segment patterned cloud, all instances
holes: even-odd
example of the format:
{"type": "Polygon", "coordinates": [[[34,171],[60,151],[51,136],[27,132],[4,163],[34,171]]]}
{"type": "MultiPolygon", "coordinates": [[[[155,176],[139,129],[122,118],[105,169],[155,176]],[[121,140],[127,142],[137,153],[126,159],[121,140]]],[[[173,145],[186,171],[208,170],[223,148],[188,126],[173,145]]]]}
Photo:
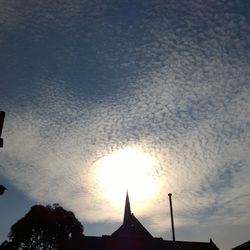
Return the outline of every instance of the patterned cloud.
{"type": "Polygon", "coordinates": [[[165,235],[169,230],[167,192],[173,192],[177,228],[196,227],[200,224],[213,228],[216,224],[249,227],[250,183],[249,163],[250,131],[249,43],[250,39],[249,4],[242,1],[163,1],[154,1],[104,1],[100,3],[93,1],[52,2],[48,5],[42,4],[29,4],[24,8],[18,1],[1,3],[1,22],[0,39],[3,55],[0,64],[4,71],[2,80],[3,90],[0,94],[0,107],[7,112],[4,130],[5,147],[2,151],[0,174],[16,183],[16,187],[24,192],[34,201],[48,203],[57,202],[74,211],[82,221],[98,223],[107,221],[120,222],[123,207],[106,206],[107,202],[102,196],[102,192],[92,181],[93,163],[107,154],[131,145],[136,145],[159,160],[156,170],[161,189],[150,205],[138,214],[155,234],[165,235]]]}

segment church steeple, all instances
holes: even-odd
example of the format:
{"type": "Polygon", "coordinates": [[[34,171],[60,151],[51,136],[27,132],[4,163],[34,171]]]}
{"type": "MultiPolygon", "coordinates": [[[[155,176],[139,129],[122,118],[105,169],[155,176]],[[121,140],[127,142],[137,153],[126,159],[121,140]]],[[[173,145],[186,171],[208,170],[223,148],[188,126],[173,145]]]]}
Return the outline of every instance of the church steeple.
{"type": "Polygon", "coordinates": [[[129,197],[128,192],[127,190],[126,197],[125,206],[124,215],[123,224],[124,224],[130,221],[131,215],[131,211],[129,197]]]}
{"type": "MultiPolygon", "coordinates": [[[[152,238],[152,236],[144,227],[134,215],[131,211],[129,197],[128,192],[127,190],[126,197],[125,206],[123,223],[112,235],[112,237],[116,237],[118,238],[120,237],[125,238],[129,237],[136,238],[152,238]]],[[[125,249],[129,249],[131,248],[127,248],[125,249]]]]}

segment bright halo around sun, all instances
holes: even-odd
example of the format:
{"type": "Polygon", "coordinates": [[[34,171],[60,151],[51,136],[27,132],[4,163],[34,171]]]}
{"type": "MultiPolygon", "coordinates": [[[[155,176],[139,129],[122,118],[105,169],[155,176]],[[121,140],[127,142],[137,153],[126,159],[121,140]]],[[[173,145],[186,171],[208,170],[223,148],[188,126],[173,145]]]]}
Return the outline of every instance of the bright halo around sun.
{"type": "Polygon", "coordinates": [[[110,199],[117,204],[121,204],[121,201],[124,202],[125,193],[128,189],[130,197],[133,199],[133,202],[138,203],[150,200],[154,195],[157,190],[157,185],[156,170],[157,160],[153,157],[141,150],[137,148],[126,148],[115,151],[112,153],[103,157],[95,163],[96,168],[95,169],[96,180],[103,193],[106,198],[110,199]]]}

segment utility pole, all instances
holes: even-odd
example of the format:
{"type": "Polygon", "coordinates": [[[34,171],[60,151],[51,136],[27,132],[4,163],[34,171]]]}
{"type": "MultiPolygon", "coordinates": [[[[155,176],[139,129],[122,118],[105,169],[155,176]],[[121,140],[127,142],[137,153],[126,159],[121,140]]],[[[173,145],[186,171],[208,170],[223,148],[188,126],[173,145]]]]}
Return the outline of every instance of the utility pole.
{"type": "MultiPolygon", "coordinates": [[[[1,137],[3,125],[5,116],[5,112],[4,111],[0,111],[0,147],[3,147],[3,139],[1,137]]],[[[1,185],[0,186],[0,195],[2,195],[7,189],[5,186],[1,185]]]]}
{"type": "Polygon", "coordinates": [[[1,137],[3,125],[5,116],[5,112],[4,111],[0,111],[0,147],[3,147],[3,139],[1,137]]]}
{"type": "Polygon", "coordinates": [[[169,196],[170,210],[171,219],[172,233],[173,240],[175,243],[175,236],[174,221],[173,214],[172,199],[172,194],[170,193],[167,195],[169,196]]]}

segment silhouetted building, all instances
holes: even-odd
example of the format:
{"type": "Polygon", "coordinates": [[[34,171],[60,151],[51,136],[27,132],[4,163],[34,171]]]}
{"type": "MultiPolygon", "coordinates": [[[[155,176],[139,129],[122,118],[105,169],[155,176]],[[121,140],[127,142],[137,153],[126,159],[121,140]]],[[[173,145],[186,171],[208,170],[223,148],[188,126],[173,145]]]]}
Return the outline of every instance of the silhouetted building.
{"type": "Polygon", "coordinates": [[[196,242],[180,241],[164,240],[161,238],[157,238],[153,237],[134,215],[131,211],[128,193],[126,197],[123,224],[113,233],[109,236],[96,237],[92,236],[85,236],[84,245],[84,250],[218,250],[218,248],[210,238],[210,242],[196,242]]]}
{"type": "Polygon", "coordinates": [[[238,246],[231,249],[232,250],[250,250],[250,241],[248,241],[238,246]]]}

